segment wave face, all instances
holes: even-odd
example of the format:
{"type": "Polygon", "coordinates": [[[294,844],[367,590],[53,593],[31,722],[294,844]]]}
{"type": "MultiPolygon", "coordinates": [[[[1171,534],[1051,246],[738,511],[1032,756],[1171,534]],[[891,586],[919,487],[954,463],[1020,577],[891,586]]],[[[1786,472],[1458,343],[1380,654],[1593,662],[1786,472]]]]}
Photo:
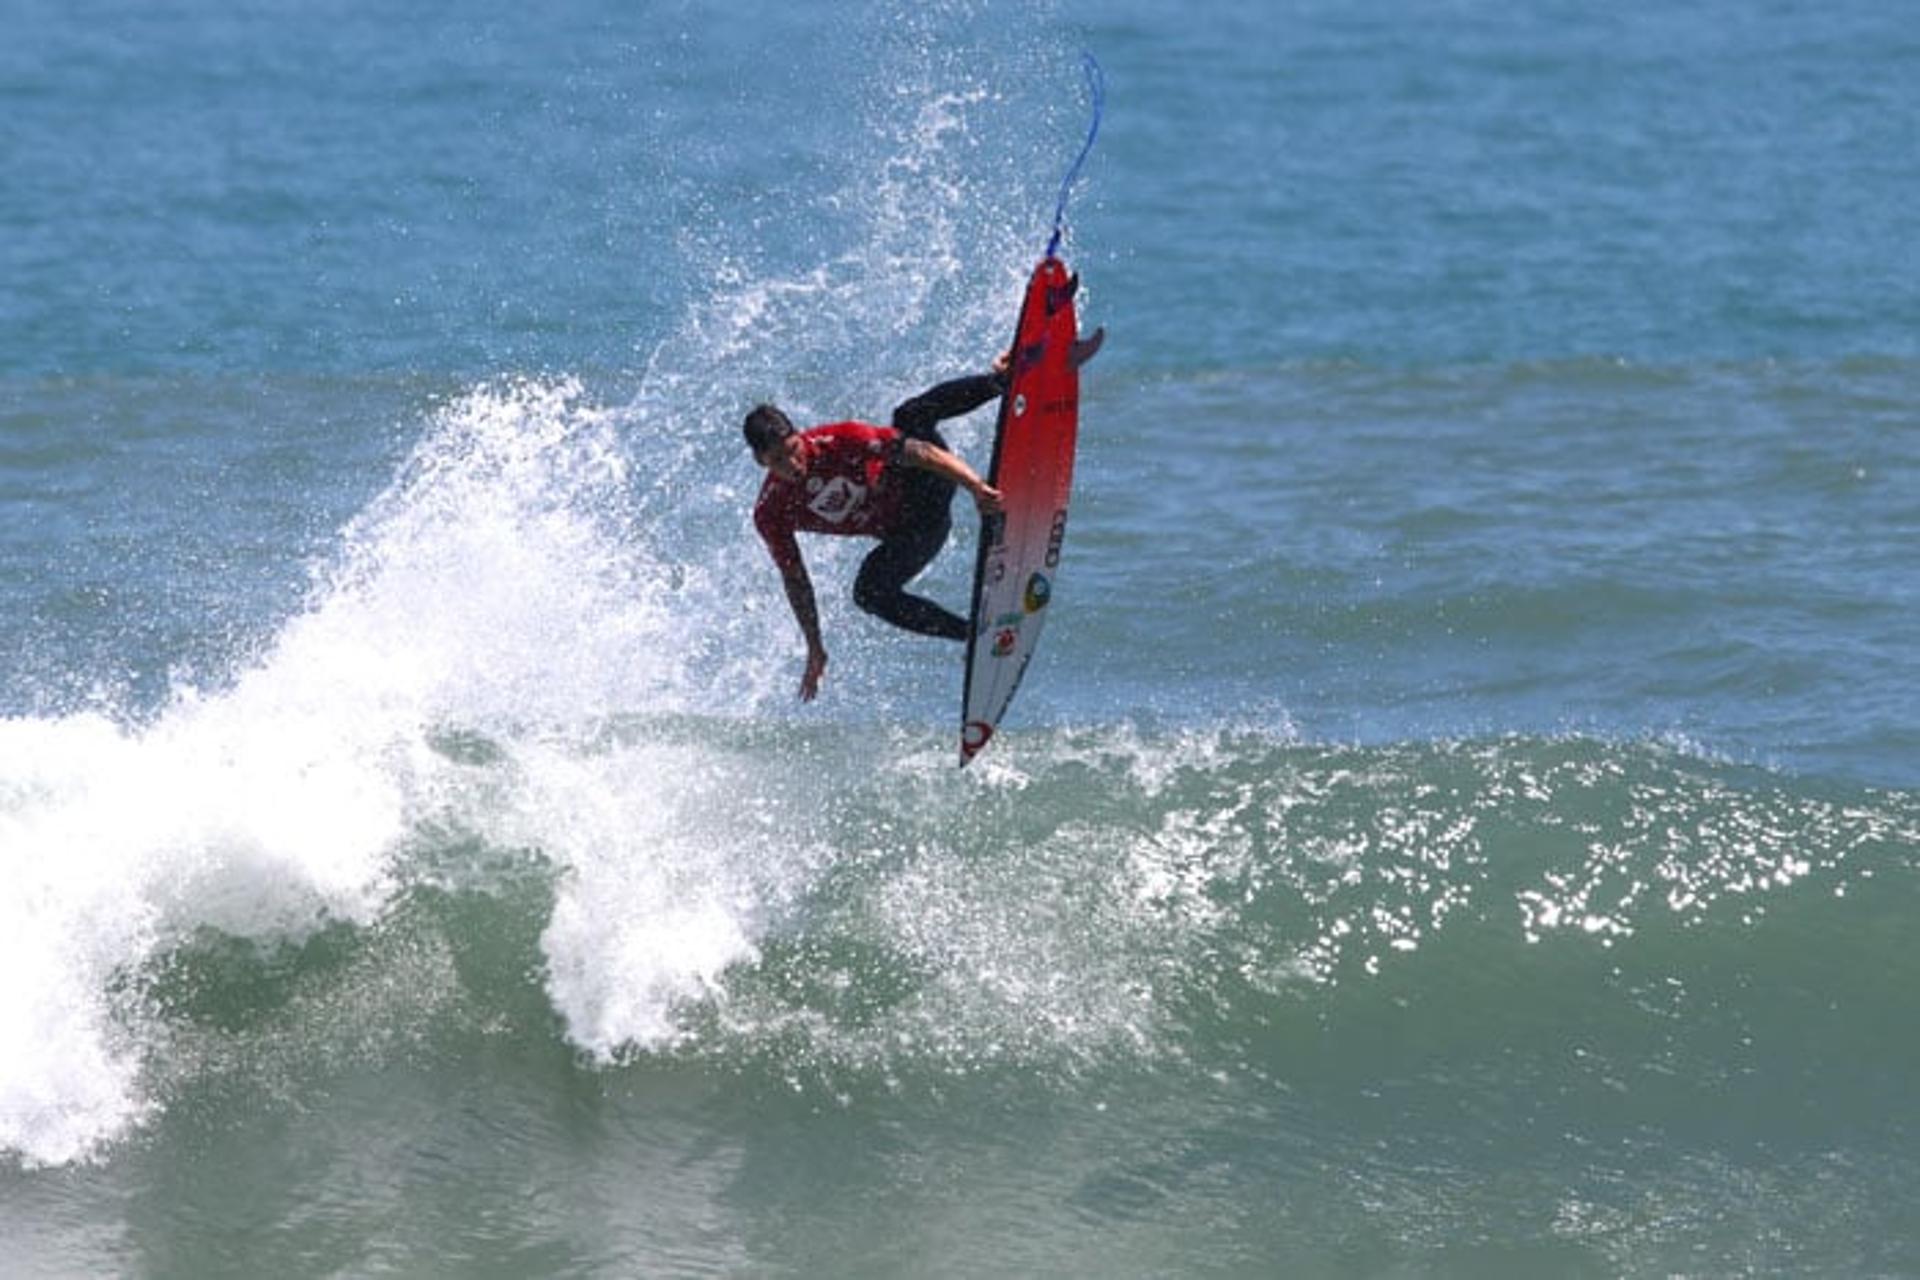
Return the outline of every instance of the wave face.
{"type": "MultiPolygon", "coordinates": [[[[1382,1071],[1433,1081],[1490,1067],[1485,1050],[1525,1063],[1511,1105],[1550,1111],[1597,1088],[1725,1111],[1728,1092],[1808,1089],[1849,1112],[1894,1104],[1912,1009],[1897,924],[1910,909],[1920,813],[1909,793],[1810,785],[1654,743],[1512,738],[1376,748],[1319,746],[1257,730],[1027,730],[957,784],[945,735],[914,728],[780,725],[683,713],[588,715],[608,692],[579,679],[510,680],[495,648],[470,669],[427,659],[447,637],[413,622],[383,631],[385,592],[417,602],[421,583],[383,576],[347,582],[238,687],[132,734],[91,718],[8,724],[8,845],[24,890],[8,900],[7,1146],[35,1162],[73,1159],[162,1106],[202,1059],[245,1059],[222,1025],[274,1014],[289,984],[324,1002],[374,999],[356,1036],[391,1036],[450,1002],[467,1032],[494,1019],[538,1045],[558,1033],[585,1062],[686,1061],[828,1089],[929,1088],[987,1069],[1059,1083],[1162,1067],[1321,1086],[1382,1071]],[[457,963],[408,992],[353,972],[393,952],[480,957],[538,989],[469,990],[457,963]]],[[[540,607],[544,642],[579,658],[671,619],[626,583],[608,605],[585,582],[540,607]]],[[[486,600],[463,599],[460,652],[513,640],[486,600]]],[[[274,1029],[293,1053],[330,1057],[340,1020],[274,1029]]],[[[647,689],[659,675],[621,663],[622,676],[647,689]]],[[[503,552],[481,536],[473,549],[500,570],[503,552]]]]}
{"type": "MultiPolygon", "coordinates": [[[[1906,1101],[1920,1042],[1907,925],[1915,909],[1920,806],[1910,792],[1813,785],[1655,742],[1512,738],[1376,747],[1318,745],[1266,730],[1025,729],[961,775],[943,732],[654,713],[477,727],[395,717],[432,699],[385,685],[377,709],[292,717],[283,703],[253,731],[233,727],[237,700],[173,714],[141,737],[80,720],[37,730],[37,794],[10,796],[9,822],[47,868],[8,904],[7,1143],[28,1167],[100,1156],[104,1176],[168,1183],[181,1150],[246,1150],[263,1104],[337,1172],[276,1185],[283,1196],[337,1195],[340,1163],[377,1157],[400,1178],[431,1177],[450,1151],[499,1177],[493,1143],[522,1152],[521,1186],[573,1185],[579,1106],[590,1107],[599,1164],[682,1188],[602,1243],[611,1258],[654,1257],[651,1232],[682,1230],[686,1213],[721,1214],[724,1240],[685,1243],[702,1267],[733,1256],[723,1242],[797,1195],[784,1179],[847,1146],[879,1186],[984,1143],[1023,1172],[969,1177],[958,1214],[1025,1213],[1031,1233],[981,1236],[982,1254],[1017,1269],[1072,1248],[1128,1266],[1186,1251],[1225,1262],[1247,1250],[1338,1270],[1495,1234],[1494,1268],[1632,1269],[1702,1245],[1763,1264],[1782,1255],[1759,1231],[1781,1217],[1875,1225],[1916,1171],[1906,1101]],[[1701,1235],[1701,1206],[1717,1206],[1725,1226],[1701,1235]]],[[[1901,1256],[1889,1231],[1797,1236],[1798,1246],[1872,1270],[1901,1256]]],[[[848,1170],[797,1194],[827,1224],[867,1181],[848,1170]]],[[[419,1230],[459,1235],[479,1189],[436,1204],[419,1230]]],[[[503,1217],[515,1238],[537,1239],[555,1220],[537,1194],[503,1217]]],[[[790,1245],[825,1266],[847,1243],[825,1226],[790,1245]]]]}

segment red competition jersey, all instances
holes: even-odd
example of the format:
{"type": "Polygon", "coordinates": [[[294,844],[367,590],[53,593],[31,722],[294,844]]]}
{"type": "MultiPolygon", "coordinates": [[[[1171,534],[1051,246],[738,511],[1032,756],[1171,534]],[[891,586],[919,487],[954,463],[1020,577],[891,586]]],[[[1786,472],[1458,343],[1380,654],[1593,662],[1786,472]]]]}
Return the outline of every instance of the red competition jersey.
{"type": "Polygon", "coordinates": [[[754,522],[776,564],[785,572],[802,564],[795,533],[799,531],[832,535],[881,537],[893,531],[900,514],[899,484],[892,468],[902,435],[895,429],[850,421],[817,426],[802,433],[813,449],[807,476],[797,485],[769,472],[754,508],[754,522]]]}

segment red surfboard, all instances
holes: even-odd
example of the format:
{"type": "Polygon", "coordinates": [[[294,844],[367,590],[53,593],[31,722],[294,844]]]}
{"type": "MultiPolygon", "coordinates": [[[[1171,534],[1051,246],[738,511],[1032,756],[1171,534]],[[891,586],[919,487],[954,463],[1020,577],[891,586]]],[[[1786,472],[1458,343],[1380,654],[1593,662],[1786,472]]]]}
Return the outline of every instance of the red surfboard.
{"type": "Polygon", "coordinates": [[[1096,351],[1104,333],[1098,330],[1083,342],[1078,336],[1075,300],[1079,280],[1051,253],[1036,265],[1026,289],[1010,353],[1009,384],[999,409],[989,480],[1004,496],[1004,513],[983,520],[972,600],[972,625],[967,647],[960,750],[963,766],[991,740],[1030,663],[1052,602],[1068,515],[1078,423],[1079,366],[1096,351]]]}

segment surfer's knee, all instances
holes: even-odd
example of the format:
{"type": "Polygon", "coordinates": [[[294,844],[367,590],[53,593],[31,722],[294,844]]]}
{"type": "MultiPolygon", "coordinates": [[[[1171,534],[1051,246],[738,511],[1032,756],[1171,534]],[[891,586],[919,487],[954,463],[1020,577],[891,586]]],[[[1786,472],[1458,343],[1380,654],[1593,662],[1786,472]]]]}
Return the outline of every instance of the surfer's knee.
{"type": "Polygon", "coordinates": [[[918,410],[917,401],[910,401],[896,407],[890,418],[890,425],[904,436],[911,439],[925,439],[927,434],[933,427],[935,420],[918,410]]]}
{"type": "Polygon", "coordinates": [[[900,585],[888,580],[888,575],[875,571],[869,567],[863,567],[855,579],[852,594],[855,605],[864,612],[884,618],[891,612],[891,607],[900,594],[900,585]]]}

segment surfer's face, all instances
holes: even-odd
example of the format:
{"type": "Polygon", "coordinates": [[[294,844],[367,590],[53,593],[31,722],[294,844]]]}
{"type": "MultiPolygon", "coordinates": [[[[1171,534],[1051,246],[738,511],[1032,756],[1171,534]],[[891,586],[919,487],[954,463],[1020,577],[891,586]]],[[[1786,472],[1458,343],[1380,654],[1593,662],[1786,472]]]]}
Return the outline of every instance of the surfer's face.
{"type": "Polygon", "coordinates": [[[755,454],[756,460],[775,475],[790,482],[796,482],[805,477],[808,468],[809,450],[807,443],[800,434],[795,433],[785,437],[766,449],[755,454]]]}

